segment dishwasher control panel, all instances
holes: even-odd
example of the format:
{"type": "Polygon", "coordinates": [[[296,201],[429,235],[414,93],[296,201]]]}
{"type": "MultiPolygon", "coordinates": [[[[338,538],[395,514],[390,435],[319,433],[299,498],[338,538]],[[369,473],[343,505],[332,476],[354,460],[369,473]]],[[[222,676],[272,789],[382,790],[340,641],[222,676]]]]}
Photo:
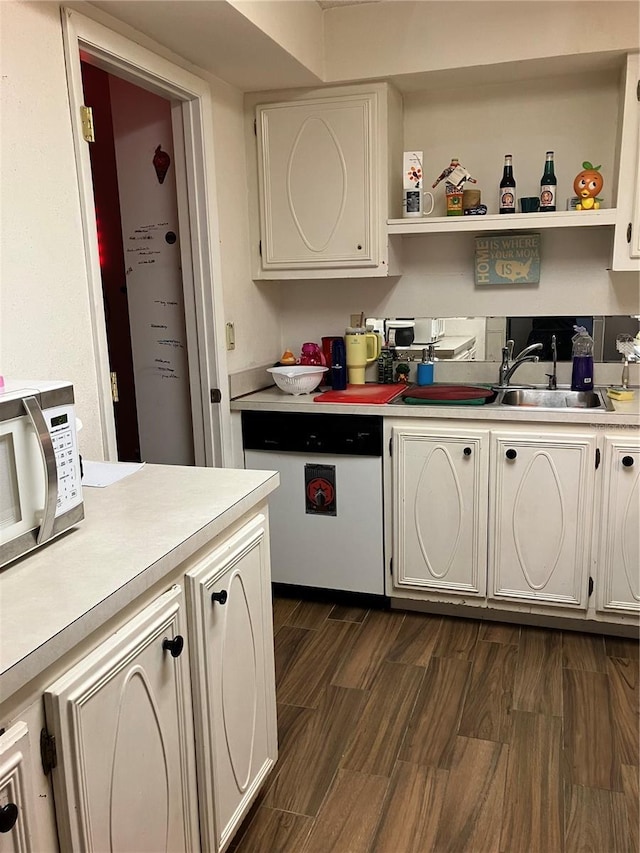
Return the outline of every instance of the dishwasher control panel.
{"type": "Polygon", "coordinates": [[[312,453],[359,456],[382,456],[382,417],[370,415],[310,414],[294,412],[242,411],[243,449],[248,450],[312,453]]]}

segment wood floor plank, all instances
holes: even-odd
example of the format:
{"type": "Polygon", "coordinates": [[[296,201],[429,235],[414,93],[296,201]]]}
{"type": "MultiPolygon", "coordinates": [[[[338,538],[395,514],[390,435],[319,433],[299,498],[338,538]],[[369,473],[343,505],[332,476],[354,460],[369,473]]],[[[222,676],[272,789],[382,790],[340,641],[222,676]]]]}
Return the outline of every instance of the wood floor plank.
{"type": "Polygon", "coordinates": [[[483,621],[480,626],[479,633],[479,639],[489,642],[518,645],[520,636],[520,626],[513,624],[489,621],[483,621]]]}
{"type": "Polygon", "coordinates": [[[348,627],[357,627],[358,632],[348,654],[344,656],[342,663],[330,682],[336,686],[348,687],[356,689],[368,689],[373,682],[383,660],[387,657],[389,650],[393,645],[403,622],[404,614],[396,612],[370,611],[362,625],[348,627]]]}
{"type": "Polygon", "coordinates": [[[333,607],[331,603],[318,602],[314,601],[301,601],[298,606],[289,616],[286,623],[292,626],[316,630],[322,627],[329,615],[333,607]]]}
{"type": "Polygon", "coordinates": [[[473,851],[477,853],[499,853],[504,794],[508,755],[508,745],[471,738],[457,737],[439,824],[436,845],[437,853],[458,853],[462,851],[473,851]]]}
{"type": "Polygon", "coordinates": [[[278,632],[274,639],[274,648],[276,683],[276,689],[279,690],[280,684],[301,651],[313,638],[312,632],[306,629],[283,625],[278,632]]]}
{"type": "Polygon", "coordinates": [[[340,769],[317,818],[302,853],[367,853],[376,828],[389,781],[389,779],[340,769]]]}
{"type": "Polygon", "coordinates": [[[239,853],[292,853],[301,849],[306,841],[313,825],[313,818],[261,806],[254,815],[252,820],[235,849],[239,853]]]}
{"type": "Polygon", "coordinates": [[[315,713],[315,709],[306,708],[290,705],[285,705],[277,704],[278,755],[278,764],[284,761],[289,751],[295,744],[300,733],[306,726],[315,713]]]}
{"type": "Polygon", "coordinates": [[[606,654],[611,657],[622,658],[626,658],[638,660],[640,656],[640,642],[636,639],[605,636],[605,644],[606,654]]]}
{"type": "MultiPolygon", "coordinates": [[[[306,631],[308,635],[304,642],[299,644],[289,661],[286,670],[280,675],[277,670],[278,677],[277,686],[279,703],[309,707],[317,707],[325,685],[329,683],[343,660],[349,661],[353,659],[352,645],[362,627],[353,623],[326,620],[319,630],[289,628],[290,631],[306,631]]],[[[288,626],[284,626],[276,638],[276,654],[279,639],[288,626]]]]}
{"type": "Polygon", "coordinates": [[[264,801],[265,806],[315,817],[325,796],[359,720],[367,695],[365,691],[328,686],[323,693],[318,708],[313,711],[305,726],[298,731],[294,742],[283,761],[278,763],[279,770],[269,789],[264,801]]]}
{"type": "Polygon", "coordinates": [[[458,733],[463,736],[507,743],[510,741],[511,719],[516,663],[518,651],[517,646],[478,640],[475,649],[471,677],[464,704],[462,717],[458,733]]]}
{"type": "Polygon", "coordinates": [[[390,776],[409,723],[419,689],[425,673],[423,668],[388,662],[383,662],[371,689],[371,693],[358,724],[357,731],[341,764],[342,768],[378,776],[390,776]]]}
{"type": "Polygon", "coordinates": [[[632,853],[638,853],[640,850],[640,792],[639,767],[624,765],[621,769],[623,785],[623,789],[627,811],[627,821],[629,829],[629,845],[632,853]]]}
{"type": "Polygon", "coordinates": [[[606,672],[606,658],[604,640],[603,635],[580,633],[565,630],[562,634],[562,665],[566,668],[599,672],[606,672]]]}
{"type": "Polygon", "coordinates": [[[390,661],[426,667],[432,655],[442,621],[442,617],[437,617],[426,614],[413,614],[407,613],[394,643],[388,655],[390,661]]]}
{"type": "Polygon", "coordinates": [[[555,716],[562,716],[562,636],[560,631],[556,631],[522,626],[521,631],[515,681],[513,706],[515,710],[528,711],[555,716]]]}
{"type": "Polygon", "coordinates": [[[471,666],[471,662],[455,658],[433,657],[428,666],[398,759],[412,763],[449,769],[450,763],[465,696],[471,666]]]}
{"type": "Polygon", "coordinates": [[[609,678],[602,673],[565,669],[563,673],[564,691],[564,744],[569,782],[573,785],[621,791],[620,767],[614,732],[614,723],[611,712],[609,678]]]}
{"type": "Polygon", "coordinates": [[[515,711],[513,715],[512,738],[509,748],[500,849],[504,853],[554,853],[563,849],[564,828],[563,805],[563,791],[561,767],[562,718],[533,713],[515,711]]]}
{"type": "Polygon", "coordinates": [[[375,837],[370,849],[370,853],[428,853],[435,850],[436,837],[449,771],[398,761],[395,766],[375,837]]]}
{"type": "Polygon", "coordinates": [[[470,661],[478,637],[480,621],[453,617],[443,617],[433,651],[433,655],[437,657],[451,657],[470,661]]]}
{"type": "Polygon", "coordinates": [[[274,597],[272,605],[273,611],[273,626],[275,635],[279,630],[287,621],[289,617],[300,603],[298,599],[278,597],[274,597]]]}
{"type": "Polygon", "coordinates": [[[609,680],[611,707],[611,714],[613,722],[618,755],[622,764],[635,765],[640,765],[640,735],[639,726],[640,704],[639,669],[637,660],[610,657],[606,663],[609,680]]]}
{"type": "Polygon", "coordinates": [[[334,619],[342,621],[358,622],[359,623],[363,622],[366,616],[369,612],[367,608],[352,606],[334,605],[328,617],[330,619],[334,619]]]}
{"type": "Polygon", "coordinates": [[[583,853],[588,850],[598,853],[632,853],[626,809],[623,794],[574,785],[570,789],[570,794],[567,798],[567,807],[565,837],[565,853],[583,853]]]}

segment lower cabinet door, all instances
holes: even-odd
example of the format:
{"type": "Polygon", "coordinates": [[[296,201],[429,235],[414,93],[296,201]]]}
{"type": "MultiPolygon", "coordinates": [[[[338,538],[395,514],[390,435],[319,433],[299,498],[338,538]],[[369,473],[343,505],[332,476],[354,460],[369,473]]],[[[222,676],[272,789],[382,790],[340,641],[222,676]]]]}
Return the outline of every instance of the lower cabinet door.
{"type": "Polygon", "coordinates": [[[202,840],[205,851],[224,850],[277,758],[277,749],[269,555],[265,516],[258,516],[185,575],[192,636],[190,642],[194,700],[202,840]]]}
{"type": "Polygon", "coordinates": [[[394,466],[394,582],[401,587],[468,596],[484,596],[486,588],[486,551],[488,456],[488,431],[444,431],[426,428],[393,428],[394,466]]]}
{"type": "Polygon", "coordinates": [[[506,431],[492,433],[490,477],[489,597],[586,609],[588,601],[588,573],[591,555],[595,461],[595,435],[581,435],[576,433],[540,435],[506,431]]]}
{"type": "Polygon", "coordinates": [[[34,853],[41,848],[37,841],[35,819],[33,811],[32,762],[29,731],[25,722],[17,722],[0,737],[0,853],[34,853]]]}
{"type": "Polygon", "coordinates": [[[60,849],[80,853],[111,851],[115,853],[138,853],[142,851],[189,853],[199,850],[195,755],[190,691],[188,654],[181,653],[184,636],[182,589],[177,586],[166,592],[86,657],[45,691],[45,707],[48,732],[56,738],[57,766],[52,770],[60,849]]]}
{"type": "Polygon", "coordinates": [[[596,592],[598,609],[617,612],[640,613],[640,440],[631,436],[605,437],[602,465],[603,482],[596,592]]]}

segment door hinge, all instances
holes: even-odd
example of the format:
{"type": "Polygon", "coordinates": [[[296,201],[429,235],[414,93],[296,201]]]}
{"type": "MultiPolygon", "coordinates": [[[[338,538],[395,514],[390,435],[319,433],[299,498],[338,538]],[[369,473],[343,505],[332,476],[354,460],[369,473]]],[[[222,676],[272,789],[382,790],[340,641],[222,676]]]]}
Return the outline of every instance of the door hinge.
{"type": "Polygon", "coordinates": [[[259,244],[259,254],[261,258],[262,256],[262,244],[260,239],[259,244]]]}
{"type": "Polygon", "coordinates": [[[389,442],[389,455],[392,456],[393,454],[393,437],[390,437],[389,442]]]}
{"type": "Polygon", "coordinates": [[[393,558],[390,559],[389,570],[390,576],[393,577],[393,558]]]}
{"type": "Polygon", "coordinates": [[[40,749],[43,772],[48,775],[52,769],[57,766],[57,754],[55,737],[49,734],[45,728],[41,729],[40,744],[40,749]]]}
{"type": "Polygon", "coordinates": [[[626,233],[626,237],[627,243],[631,244],[632,232],[632,223],[630,222],[629,221],[626,233]]]}
{"type": "Polygon", "coordinates": [[[254,131],[254,135],[258,136],[257,135],[257,121],[255,118],[253,124],[254,131]]]}
{"type": "Polygon", "coordinates": [[[110,380],[111,388],[112,402],[116,403],[119,402],[118,383],[117,377],[117,373],[112,371],[110,374],[110,380]]]}
{"type": "Polygon", "coordinates": [[[595,452],[595,469],[597,470],[599,467],[601,459],[601,456],[600,449],[597,448],[595,452]]]}
{"type": "Polygon", "coordinates": [[[211,388],[210,391],[210,397],[211,403],[220,403],[222,399],[221,389],[215,388],[211,388]]]}
{"type": "Polygon", "coordinates": [[[93,118],[92,108],[82,105],[80,108],[82,131],[83,137],[86,142],[91,143],[95,142],[95,132],[93,118]]]}
{"type": "Polygon", "coordinates": [[[594,587],[594,582],[592,577],[590,575],[589,579],[588,588],[588,597],[591,597],[594,587]]]}
{"type": "Polygon", "coordinates": [[[636,96],[638,101],[640,102],[640,81],[639,79],[637,83],[636,96]]]}

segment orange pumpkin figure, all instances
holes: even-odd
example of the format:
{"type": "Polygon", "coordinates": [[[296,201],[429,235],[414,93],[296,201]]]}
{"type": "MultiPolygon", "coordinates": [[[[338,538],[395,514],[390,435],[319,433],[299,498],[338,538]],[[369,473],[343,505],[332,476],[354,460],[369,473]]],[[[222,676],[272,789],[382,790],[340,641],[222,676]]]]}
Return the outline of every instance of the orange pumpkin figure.
{"type": "Polygon", "coordinates": [[[601,166],[593,166],[590,162],[586,161],[582,163],[584,169],[578,174],[574,180],[573,187],[575,194],[579,197],[579,201],[576,205],[576,210],[599,210],[601,199],[597,197],[602,190],[604,182],[603,178],[599,170],[601,166]]]}

